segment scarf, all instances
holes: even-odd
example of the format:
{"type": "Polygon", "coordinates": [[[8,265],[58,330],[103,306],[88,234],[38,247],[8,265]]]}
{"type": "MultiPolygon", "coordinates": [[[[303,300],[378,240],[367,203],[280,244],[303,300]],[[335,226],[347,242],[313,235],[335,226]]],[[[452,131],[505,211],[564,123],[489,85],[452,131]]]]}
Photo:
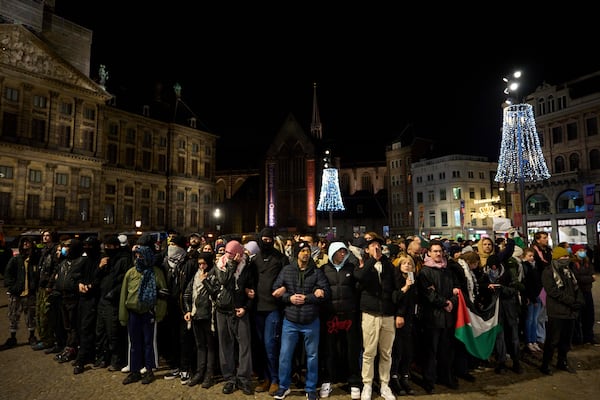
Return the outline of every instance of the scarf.
{"type": "Polygon", "coordinates": [[[478,284],[473,272],[465,260],[459,258],[458,261],[459,265],[462,267],[467,283],[467,288],[469,299],[473,304],[475,300],[475,295],[478,291],[478,284]]]}
{"type": "Polygon", "coordinates": [[[441,268],[439,269],[446,268],[447,266],[447,260],[446,258],[442,258],[442,261],[438,263],[434,261],[431,257],[427,257],[424,261],[423,265],[430,267],[437,268],[441,268]]]}
{"type": "Polygon", "coordinates": [[[193,316],[195,315],[197,311],[196,306],[196,300],[197,298],[200,294],[201,290],[203,287],[203,279],[201,279],[202,270],[198,268],[198,270],[194,276],[193,284],[192,289],[193,287],[192,294],[192,308],[191,315],[193,316]]]}
{"type": "Polygon", "coordinates": [[[186,250],[178,246],[169,246],[167,252],[167,259],[170,269],[174,269],[184,260],[187,253],[186,250]]]}
{"type": "Polygon", "coordinates": [[[142,274],[142,278],[138,294],[138,298],[139,302],[151,307],[153,307],[156,303],[156,282],[153,264],[153,260],[154,256],[152,250],[147,246],[141,246],[135,251],[140,253],[143,256],[140,258],[136,257],[135,269],[142,274]]]}
{"type": "Polygon", "coordinates": [[[556,284],[559,289],[563,287],[564,283],[562,278],[558,270],[561,267],[565,278],[572,280],[575,288],[577,291],[577,281],[574,275],[571,271],[569,267],[569,259],[563,260],[553,260],[551,264],[552,268],[553,278],[556,284]]]}

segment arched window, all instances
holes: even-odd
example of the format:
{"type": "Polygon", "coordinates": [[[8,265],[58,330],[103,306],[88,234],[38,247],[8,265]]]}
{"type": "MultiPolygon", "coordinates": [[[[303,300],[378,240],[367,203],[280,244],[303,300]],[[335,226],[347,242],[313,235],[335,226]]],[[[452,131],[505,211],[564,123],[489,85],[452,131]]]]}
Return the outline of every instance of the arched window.
{"type": "Polygon", "coordinates": [[[529,197],[526,202],[527,206],[527,215],[542,215],[551,213],[550,207],[550,203],[544,194],[534,194],[529,197]]]}
{"type": "Polygon", "coordinates": [[[580,192],[575,190],[567,190],[559,195],[557,202],[557,213],[570,213],[581,212],[585,211],[584,200],[580,192]]]}
{"type": "Polygon", "coordinates": [[[560,173],[565,172],[565,161],[563,156],[558,156],[555,158],[554,167],[554,173],[560,173]]]}
{"type": "Polygon", "coordinates": [[[574,153],[569,156],[569,171],[577,171],[579,168],[579,155],[576,153],[574,153]]]}

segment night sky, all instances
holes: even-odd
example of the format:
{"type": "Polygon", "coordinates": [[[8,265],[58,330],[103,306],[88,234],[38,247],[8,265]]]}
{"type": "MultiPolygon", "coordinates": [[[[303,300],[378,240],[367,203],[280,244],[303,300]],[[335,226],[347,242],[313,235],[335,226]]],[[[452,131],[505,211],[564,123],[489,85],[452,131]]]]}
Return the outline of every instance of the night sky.
{"type": "Polygon", "coordinates": [[[110,75],[107,85],[108,92],[124,91],[149,92],[159,81],[168,89],[177,81],[182,87],[182,99],[196,115],[201,126],[218,135],[217,168],[255,168],[288,114],[293,113],[308,133],[312,115],[313,82],[317,82],[317,96],[324,136],[332,145],[332,156],[341,156],[343,161],[383,161],[386,147],[410,124],[418,135],[436,140],[449,153],[484,155],[495,161],[499,154],[504,82],[501,78],[518,68],[523,71],[521,94],[528,94],[544,81],[554,84],[600,70],[596,39],[598,35],[582,21],[577,28],[552,29],[538,18],[532,18],[517,35],[515,25],[507,26],[506,16],[496,14],[479,18],[445,18],[441,23],[427,13],[373,5],[356,8],[342,2],[336,10],[322,10],[323,4],[260,8],[226,2],[222,10],[193,1],[104,1],[56,0],[56,13],[94,31],[90,78],[96,79],[99,64],[105,64],[110,75]]]}

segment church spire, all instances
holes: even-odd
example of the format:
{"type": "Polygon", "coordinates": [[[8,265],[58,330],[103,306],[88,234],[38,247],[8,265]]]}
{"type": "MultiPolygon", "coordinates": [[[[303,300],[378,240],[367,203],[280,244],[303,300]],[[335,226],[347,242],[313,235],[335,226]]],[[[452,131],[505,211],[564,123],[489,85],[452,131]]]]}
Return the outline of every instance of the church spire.
{"type": "Polygon", "coordinates": [[[318,139],[322,139],[322,125],[320,119],[317,103],[316,88],[317,84],[313,82],[313,107],[311,127],[311,133],[314,137],[318,139]]]}

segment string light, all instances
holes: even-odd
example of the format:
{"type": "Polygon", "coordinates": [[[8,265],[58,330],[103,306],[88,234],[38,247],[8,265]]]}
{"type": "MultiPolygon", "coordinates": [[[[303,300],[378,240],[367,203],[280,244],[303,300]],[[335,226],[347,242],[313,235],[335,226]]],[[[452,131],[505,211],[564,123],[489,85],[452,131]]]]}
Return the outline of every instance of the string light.
{"type": "Polygon", "coordinates": [[[317,211],[344,211],[345,209],[340,192],[337,169],[333,168],[325,168],[323,171],[321,191],[318,205],[317,207],[317,211]]]}
{"type": "Polygon", "coordinates": [[[533,182],[551,178],[543,155],[535,125],[532,106],[528,104],[517,104],[508,106],[504,110],[503,130],[499,162],[495,181],[504,183],[533,182]]]}

